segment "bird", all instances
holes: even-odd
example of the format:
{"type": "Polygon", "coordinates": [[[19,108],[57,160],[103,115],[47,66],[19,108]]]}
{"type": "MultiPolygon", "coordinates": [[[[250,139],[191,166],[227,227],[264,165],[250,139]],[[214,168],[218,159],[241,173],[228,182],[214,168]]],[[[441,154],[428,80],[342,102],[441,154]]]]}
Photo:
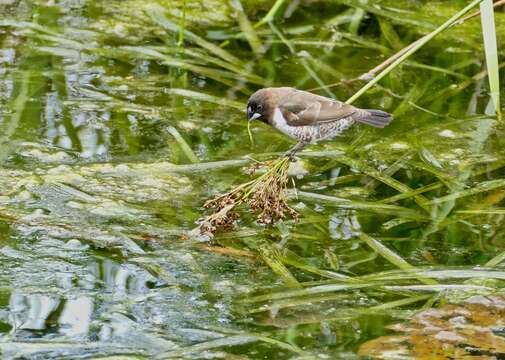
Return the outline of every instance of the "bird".
{"type": "Polygon", "coordinates": [[[382,128],[389,124],[393,119],[392,115],[382,110],[368,109],[361,109],[337,100],[290,87],[271,87],[258,90],[250,96],[247,106],[247,115],[248,121],[258,120],[270,125],[293,139],[298,140],[297,144],[283,155],[293,159],[296,153],[301,150],[307,145],[335,138],[356,123],[362,123],[378,128],[382,128]]]}

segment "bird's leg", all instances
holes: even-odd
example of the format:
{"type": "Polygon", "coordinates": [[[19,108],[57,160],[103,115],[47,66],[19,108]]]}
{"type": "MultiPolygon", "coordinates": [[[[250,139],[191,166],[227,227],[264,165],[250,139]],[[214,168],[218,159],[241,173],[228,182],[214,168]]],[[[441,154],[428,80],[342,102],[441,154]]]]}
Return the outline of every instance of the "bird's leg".
{"type": "Polygon", "coordinates": [[[290,149],[285,153],[284,152],[283,157],[287,157],[292,161],[294,161],[294,158],[297,152],[301,151],[307,144],[306,142],[300,141],[290,149]]]}

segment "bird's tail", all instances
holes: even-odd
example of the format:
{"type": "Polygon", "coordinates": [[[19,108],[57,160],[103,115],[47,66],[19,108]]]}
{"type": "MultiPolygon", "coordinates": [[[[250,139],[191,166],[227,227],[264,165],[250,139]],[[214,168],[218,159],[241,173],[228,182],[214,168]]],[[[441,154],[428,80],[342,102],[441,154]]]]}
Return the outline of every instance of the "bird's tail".
{"type": "Polygon", "coordinates": [[[361,109],[358,114],[353,116],[353,119],[358,122],[362,123],[378,128],[383,128],[387,125],[393,120],[393,116],[386,112],[380,110],[366,109],[361,109]]]}

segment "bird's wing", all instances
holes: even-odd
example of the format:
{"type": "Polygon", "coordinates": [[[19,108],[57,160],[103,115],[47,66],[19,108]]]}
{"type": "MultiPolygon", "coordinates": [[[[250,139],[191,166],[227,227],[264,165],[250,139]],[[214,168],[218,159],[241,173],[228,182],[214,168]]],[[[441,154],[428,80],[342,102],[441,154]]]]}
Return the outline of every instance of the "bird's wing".
{"type": "Polygon", "coordinates": [[[288,125],[293,126],[318,125],[324,123],[336,121],[350,116],[356,113],[357,109],[350,105],[321,96],[298,90],[295,94],[291,94],[283,99],[279,102],[279,108],[285,119],[288,125]]]}

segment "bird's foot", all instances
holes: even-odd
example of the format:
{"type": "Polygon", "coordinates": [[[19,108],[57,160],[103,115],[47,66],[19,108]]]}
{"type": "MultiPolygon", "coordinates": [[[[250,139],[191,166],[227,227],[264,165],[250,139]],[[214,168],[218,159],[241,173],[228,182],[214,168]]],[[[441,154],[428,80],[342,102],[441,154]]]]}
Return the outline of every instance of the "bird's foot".
{"type": "Polygon", "coordinates": [[[296,158],[295,158],[297,151],[293,151],[293,149],[290,149],[290,150],[284,153],[283,153],[281,157],[287,157],[292,162],[296,162],[296,158]]]}
{"type": "Polygon", "coordinates": [[[282,157],[288,157],[291,162],[295,162],[296,161],[295,156],[297,153],[305,147],[306,143],[303,142],[299,142],[294,146],[282,155],[282,157]]]}
{"type": "Polygon", "coordinates": [[[286,152],[280,156],[282,157],[286,157],[292,162],[296,162],[296,157],[295,159],[296,152],[290,151],[288,151],[286,152]]]}

